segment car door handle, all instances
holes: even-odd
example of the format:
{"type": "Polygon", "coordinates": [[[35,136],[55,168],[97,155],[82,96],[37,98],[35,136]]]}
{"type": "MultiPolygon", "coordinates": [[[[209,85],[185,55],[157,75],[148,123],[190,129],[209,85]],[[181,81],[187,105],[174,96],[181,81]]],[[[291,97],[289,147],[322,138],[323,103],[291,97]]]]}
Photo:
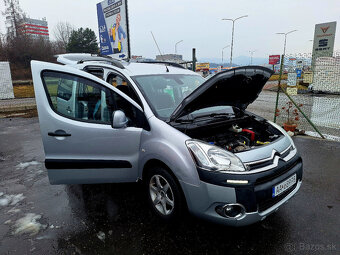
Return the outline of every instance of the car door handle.
{"type": "Polygon", "coordinates": [[[54,132],[48,132],[49,137],[50,136],[59,137],[65,137],[70,136],[72,135],[67,133],[63,130],[57,130],[54,132]]]}

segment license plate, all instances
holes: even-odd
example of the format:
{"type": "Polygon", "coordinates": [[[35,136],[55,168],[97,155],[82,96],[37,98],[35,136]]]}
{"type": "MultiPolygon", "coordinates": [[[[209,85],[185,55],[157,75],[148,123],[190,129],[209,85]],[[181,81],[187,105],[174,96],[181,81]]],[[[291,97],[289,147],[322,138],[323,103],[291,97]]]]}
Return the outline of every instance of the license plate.
{"type": "Polygon", "coordinates": [[[288,189],[293,186],[296,182],[296,174],[294,174],[294,175],[290,177],[284,181],[277,185],[273,187],[272,188],[272,197],[275,197],[281,194],[288,189]]]}

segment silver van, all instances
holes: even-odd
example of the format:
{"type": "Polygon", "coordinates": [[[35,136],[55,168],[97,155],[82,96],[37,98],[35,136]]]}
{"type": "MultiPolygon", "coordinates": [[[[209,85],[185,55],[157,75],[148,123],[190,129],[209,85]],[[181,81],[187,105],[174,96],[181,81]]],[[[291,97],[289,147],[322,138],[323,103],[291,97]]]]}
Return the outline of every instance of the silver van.
{"type": "Polygon", "coordinates": [[[299,190],[302,179],[302,161],[291,138],[281,127],[252,113],[246,111],[247,106],[255,100],[272,74],[272,70],[258,66],[241,67],[221,72],[206,80],[199,75],[172,63],[141,63],[120,61],[105,57],[82,54],[66,54],[58,56],[58,61],[64,65],[35,61],[31,63],[35,94],[45,155],[45,164],[51,184],[74,184],[115,183],[143,181],[150,205],[155,214],[166,220],[172,220],[187,210],[194,215],[223,224],[237,226],[247,225],[262,220],[289,200],[299,190]]]}

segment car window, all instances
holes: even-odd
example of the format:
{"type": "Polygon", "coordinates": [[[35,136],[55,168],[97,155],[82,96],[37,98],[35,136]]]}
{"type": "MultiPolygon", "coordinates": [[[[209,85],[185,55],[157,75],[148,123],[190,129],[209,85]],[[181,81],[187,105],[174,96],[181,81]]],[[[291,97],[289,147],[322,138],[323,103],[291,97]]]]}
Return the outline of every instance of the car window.
{"type": "Polygon", "coordinates": [[[118,89],[124,93],[132,99],[143,108],[142,104],[139,98],[129,82],[122,76],[116,73],[110,73],[108,77],[107,82],[118,89]]]}
{"type": "Polygon", "coordinates": [[[72,95],[72,91],[73,81],[72,81],[65,79],[60,79],[59,84],[57,91],[57,95],[58,97],[63,99],[67,101],[70,100],[70,99],[72,95]]]}
{"type": "Polygon", "coordinates": [[[111,124],[113,105],[111,93],[109,89],[94,82],[74,75],[48,71],[43,73],[43,80],[46,87],[49,100],[54,111],[64,116],[84,121],[103,123],[107,124],[111,124]]]}
{"type": "Polygon", "coordinates": [[[127,100],[118,94],[117,93],[113,93],[113,100],[115,105],[115,109],[118,110],[122,110],[125,114],[128,120],[128,126],[135,127],[144,127],[147,125],[147,121],[143,112],[138,109],[132,104],[127,100]]]}
{"type": "Polygon", "coordinates": [[[57,72],[47,71],[42,74],[48,98],[54,111],[66,117],[69,117],[76,120],[108,124],[112,124],[112,114],[114,110],[123,110],[129,121],[127,126],[136,127],[147,127],[147,121],[143,112],[138,109],[126,99],[108,88],[92,81],[73,75],[57,72]]]}
{"type": "Polygon", "coordinates": [[[189,95],[202,84],[205,80],[204,78],[198,75],[184,74],[159,74],[155,75],[144,75],[136,76],[132,77],[139,87],[143,92],[145,97],[151,105],[157,116],[163,119],[168,119],[178,105],[183,101],[183,99],[189,95]]]}
{"type": "Polygon", "coordinates": [[[104,70],[101,68],[94,66],[87,66],[83,68],[83,70],[101,79],[103,79],[104,75],[104,70]]]}

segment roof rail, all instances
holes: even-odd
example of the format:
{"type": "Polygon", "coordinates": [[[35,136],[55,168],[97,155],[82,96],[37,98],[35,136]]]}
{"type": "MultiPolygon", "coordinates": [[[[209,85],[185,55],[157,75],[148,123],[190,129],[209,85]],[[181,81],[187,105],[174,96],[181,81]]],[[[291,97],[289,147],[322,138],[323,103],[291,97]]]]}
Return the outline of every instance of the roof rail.
{"type": "Polygon", "coordinates": [[[175,67],[184,69],[186,68],[181,65],[177,63],[164,61],[137,61],[137,63],[155,64],[164,64],[166,65],[175,67]]]}
{"type": "Polygon", "coordinates": [[[101,61],[110,63],[110,64],[119,68],[123,69],[125,68],[123,64],[120,60],[112,58],[112,57],[94,54],[80,53],[68,53],[66,54],[56,55],[57,59],[57,61],[63,64],[80,64],[85,62],[96,61],[101,61]]]}
{"type": "Polygon", "coordinates": [[[101,61],[108,62],[114,66],[119,67],[117,68],[125,69],[124,65],[118,60],[112,59],[114,58],[99,56],[92,56],[91,58],[87,58],[79,60],[77,63],[80,64],[85,62],[96,61],[101,61]]]}

